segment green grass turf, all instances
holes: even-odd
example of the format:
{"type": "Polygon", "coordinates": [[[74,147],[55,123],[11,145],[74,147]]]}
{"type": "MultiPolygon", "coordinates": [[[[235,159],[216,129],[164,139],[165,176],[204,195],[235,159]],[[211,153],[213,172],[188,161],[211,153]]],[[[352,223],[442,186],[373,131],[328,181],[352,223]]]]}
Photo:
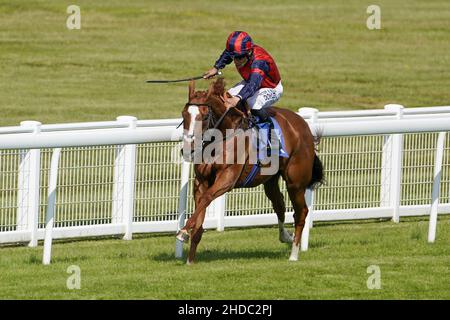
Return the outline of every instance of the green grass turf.
{"type": "MultiPolygon", "coordinates": [[[[187,84],[153,85],[143,83],[145,79],[168,79],[199,75],[210,68],[223,49],[227,35],[234,30],[245,30],[274,56],[281,72],[285,91],[279,105],[294,110],[303,106],[315,106],[323,110],[381,108],[388,103],[399,103],[410,107],[417,106],[448,105],[450,101],[450,40],[450,3],[446,0],[381,0],[376,2],[381,8],[382,30],[369,31],[366,26],[368,2],[359,0],[339,1],[330,0],[288,1],[188,1],[145,0],[75,1],[81,7],[81,30],[67,30],[66,25],[68,3],[62,1],[34,0],[0,0],[0,106],[3,115],[0,119],[0,125],[16,125],[23,120],[38,120],[44,123],[111,120],[120,115],[134,115],[141,119],[178,117],[187,97],[187,84]]],[[[225,69],[224,75],[230,87],[240,79],[232,65],[225,69]]],[[[200,81],[198,87],[207,88],[207,81],[200,81]]]]}
{"type": "Polygon", "coordinates": [[[14,247],[1,247],[0,264],[0,299],[246,299],[450,299],[450,216],[440,216],[438,224],[437,241],[433,244],[427,244],[428,220],[421,218],[405,218],[398,224],[388,221],[373,221],[318,223],[311,231],[310,250],[302,253],[298,262],[288,262],[289,246],[279,242],[277,227],[268,227],[241,229],[227,229],[222,233],[210,229],[206,232],[199,246],[198,262],[190,267],[174,257],[175,236],[171,234],[147,235],[136,235],[132,241],[113,239],[71,241],[56,241],[53,248],[53,262],[49,267],[41,264],[42,248],[14,247]],[[77,265],[81,270],[81,290],[68,290],[65,284],[68,278],[67,267],[77,265]],[[367,289],[367,281],[370,275],[366,270],[370,265],[379,265],[381,272],[381,289],[367,289]]]}
{"type": "MultiPolygon", "coordinates": [[[[134,115],[141,119],[178,117],[187,97],[187,84],[147,85],[144,79],[177,78],[201,74],[211,66],[223,49],[227,35],[234,30],[246,30],[275,57],[283,78],[285,92],[279,105],[294,110],[302,106],[315,106],[323,110],[382,108],[385,103],[399,103],[409,107],[439,105],[448,105],[450,100],[450,54],[449,2],[445,0],[422,1],[380,0],[383,30],[369,31],[366,27],[368,2],[359,0],[261,1],[143,1],[77,1],[82,13],[81,30],[67,30],[66,23],[68,2],[42,0],[0,0],[0,106],[2,113],[0,125],[16,125],[23,120],[38,120],[44,123],[111,120],[120,115],[134,115]]],[[[173,259],[174,235],[142,235],[129,242],[112,239],[55,243],[53,265],[46,267],[41,265],[42,248],[3,247],[0,253],[0,298],[20,298],[107,299],[111,298],[184,299],[208,298],[213,299],[325,299],[450,298],[449,216],[440,218],[437,244],[426,244],[427,222],[413,219],[400,223],[322,223],[311,231],[311,251],[303,253],[298,263],[287,262],[289,248],[277,242],[277,228],[230,229],[223,233],[208,230],[200,246],[199,264],[189,267],[173,259]],[[71,264],[80,265],[82,274],[82,290],[66,289],[67,269],[71,264]],[[367,290],[367,267],[373,264],[381,266],[382,290],[367,290]]],[[[232,65],[224,73],[229,86],[240,80],[232,65]]],[[[206,89],[207,81],[199,81],[198,86],[206,89]]]]}

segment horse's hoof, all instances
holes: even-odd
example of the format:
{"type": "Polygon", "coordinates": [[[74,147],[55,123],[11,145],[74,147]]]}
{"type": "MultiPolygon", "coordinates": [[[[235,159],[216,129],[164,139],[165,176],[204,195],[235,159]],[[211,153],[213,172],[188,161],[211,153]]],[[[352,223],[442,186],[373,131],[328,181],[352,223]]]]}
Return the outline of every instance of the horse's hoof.
{"type": "Polygon", "coordinates": [[[297,246],[294,244],[293,244],[291,252],[289,259],[289,261],[298,261],[299,255],[299,246],[297,246]]]}
{"type": "Polygon", "coordinates": [[[282,243],[287,243],[292,244],[293,240],[293,236],[286,231],[285,231],[281,233],[280,232],[279,241],[282,243]]]}
{"type": "Polygon", "coordinates": [[[289,257],[289,261],[298,261],[298,254],[293,253],[293,255],[292,253],[289,257]]]}
{"type": "Polygon", "coordinates": [[[186,265],[193,265],[194,263],[194,261],[189,261],[189,258],[188,260],[187,258],[186,265]]]}
{"type": "Polygon", "coordinates": [[[187,231],[185,230],[181,230],[177,233],[176,237],[179,241],[184,242],[188,242],[189,238],[189,235],[187,231]]]}

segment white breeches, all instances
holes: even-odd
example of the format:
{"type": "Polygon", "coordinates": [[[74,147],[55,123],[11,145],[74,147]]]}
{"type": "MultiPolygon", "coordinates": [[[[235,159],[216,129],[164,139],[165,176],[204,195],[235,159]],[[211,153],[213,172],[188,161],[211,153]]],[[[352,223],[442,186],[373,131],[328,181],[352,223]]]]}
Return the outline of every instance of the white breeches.
{"type": "MultiPolygon", "coordinates": [[[[256,110],[270,106],[276,102],[281,98],[283,92],[283,88],[281,80],[275,88],[262,88],[257,91],[254,95],[247,99],[247,102],[250,108],[256,110]]],[[[243,80],[237,84],[233,87],[228,90],[229,93],[234,96],[238,94],[245,85],[247,81],[243,80]]]]}

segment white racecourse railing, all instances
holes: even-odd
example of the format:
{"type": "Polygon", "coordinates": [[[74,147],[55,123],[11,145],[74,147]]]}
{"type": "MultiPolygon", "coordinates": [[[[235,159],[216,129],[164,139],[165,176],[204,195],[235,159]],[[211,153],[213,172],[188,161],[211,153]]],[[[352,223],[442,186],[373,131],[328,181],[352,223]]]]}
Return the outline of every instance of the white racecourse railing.
{"type": "MultiPolygon", "coordinates": [[[[45,227],[53,228],[52,238],[63,238],[123,234],[125,239],[131,239],[133,233],[150,232],[173,232],[184,224],[184,213],[191,214],[193,210],[192,191],[191,187],[193,176],[190,164],[182,162],[180,156],[182,128],[175,129],[182,119],[138,121],[135,117],[121,116],[115,121],[46,125],[33,121],[23,121],[20,126],[0,128],[0,243],[29,242],[29,246],[36,246],[39,239],[44,239],[45,227]]],[[[320,132],[323,137],[319,146],[319,156],[324,164],[327,183],[315,192],[312,201],[309,225],[317,221],[390,217],[396,222],[403,216],[431,214],[429,241],[434,241],[437,213],[450,213],[450,152],[449,135],[444,134],[450,130],[450,107],[404,108],[398,105],[387,105],[384,109],[376,110],[321,112],[311,108],[301,108],[298,113],[305,118],[314,132],[320,132]]],[[[267,225],[276,224],[277,219],[261,187],[250,189],[237,189],[215,201],[208,209],[204,227],[222,230],[226,227],[267,225]]],[[[281,181],[289,213],[293,212],[284,185],[281,181]]],[[[302,250],[307,248],[308,236],[306,232],[302,250]]],[[[292,214],[287,214],[287,223],[293,222],[292,214]]]]}

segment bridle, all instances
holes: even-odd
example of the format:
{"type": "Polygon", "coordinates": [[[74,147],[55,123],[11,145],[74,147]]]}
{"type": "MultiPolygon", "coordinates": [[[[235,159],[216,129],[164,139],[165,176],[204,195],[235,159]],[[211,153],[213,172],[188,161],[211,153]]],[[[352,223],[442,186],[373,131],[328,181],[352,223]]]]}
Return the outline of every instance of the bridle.
{"type": "MultiPolygon", "coordinates": [[[[208,122],[206,128],[202,132],[202,138],[207,130],[212,129],[217,129],[231,108],[227,108],[220,118],[216,122],[215,119],[214,113],[212,110],[212,106],[208,104],[204,103],[192,103],[188,102],[185,106],[208,106],[208,111],[207,120],[208,122]],[[211,124],[213,127],[211,128],[211,124]]],[[[206,146],[217,143],[222,143],[227,141],[228,139],[236,137],[236,136],[241,133],[245,130],[237,130],[242,128],[243,123],[244,125],[244,119],[243,117],[235,129],[234,132],[227,136],[227,135],[221,140],[215,141],[206,141],[202,140],[202,145],[201,149],[196,150],[192,150],[190,156],[193,157],[199,152],[203,152],[206,146]]],[[[241,170],[239,177],[236,181],[239,181],[247,165],[248,161],[249,154],[247,153],[245,163],[241,170]]],[[[184,118],[183,121],[179,124],[177,128],[184,123],[184,118]]]]}
{"type": "MultiPolygon", "coordinates": [[[[206,115],[207,117],[205,120],[203,117],[202,122],[206,120],[207,120],[207,125],[205,129],[203,130],[202,131],[202,136],[206,130],[211,129],[211,124],[213,124],[214,126],[215,120],[214,112],[213,114],[211,105],[204,103],[192,103],[188,102],[186,105],[186,107],[191,106],[204,106],[208,107],[208,114],[206,115]]],[[[179,124],[177,128],[183,124],[184,122],[184,118],[180,124],[179,124]]]]}
{"type": "MultiPolygon", "coordinates": [[[[210,104],[204,103],[192,103],[188,102],[185,106],[204,106],[208,107],[207,121],[208,121],[206,128],[202,131],[202,134],[206,131],[210,129],[217,129],[220,125],[227,114],[231,108],[227,108],[224,113],[220,116],[220,118],[216,120],[216,118],[213,111],[212,112],[212,107],[210,104]]],[[[184,122],[184,118],[181,123],[177,126],[177,130],[184,122]]],[[[201,120],[204,121],[205,119],[201,120]]]]}
{"type": "MultiPolygon", "coordinates": [[[[218,129],[218,128],[230,110],[232,108],[227,108],[223,114],[217,119],[214,113],[211,105],[206,103],[194,103],[188,102],[185,106],[204,106],[208,107],[208,114],[206,115],[207,119],[202,119],[202,121],[207,121],[206,127],[202,131],[202,137],[207,130],[212,129],[218,129]]],[[[212,143],[216,143],[220,141],[202,141],[202,150],[208,145],[212,143]]],[[[235,131],[230,135],[223,138],[222,142],[230,138],[235,136],[237,131],[235,131]]],[[[244,121],[242,118],[240,122],[235,129],[236,130],[241,128],[244,121]]],[[[181,123],[177,127],[178,129],[184,122],[184,118],[181,123]]],[[[193,153],[197,152],[194,149],[192,152],[193,153]]]]}

